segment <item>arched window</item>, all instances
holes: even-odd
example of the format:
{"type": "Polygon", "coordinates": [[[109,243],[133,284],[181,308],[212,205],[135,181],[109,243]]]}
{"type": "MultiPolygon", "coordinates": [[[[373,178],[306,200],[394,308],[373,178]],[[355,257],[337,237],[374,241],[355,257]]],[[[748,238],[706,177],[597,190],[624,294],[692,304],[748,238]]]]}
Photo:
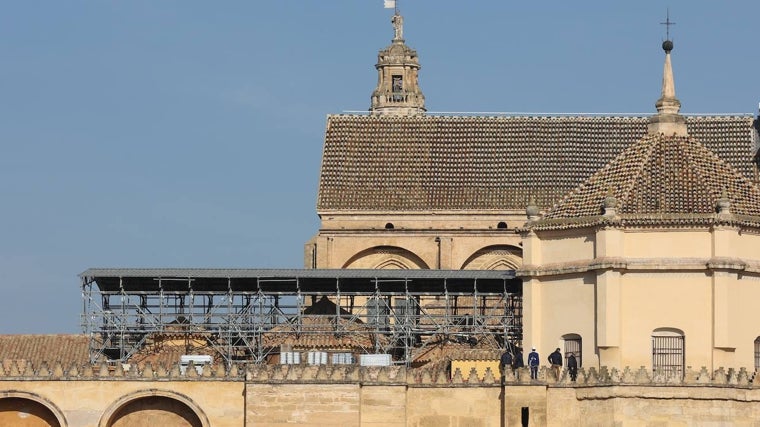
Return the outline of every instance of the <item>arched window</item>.
{"type": "Polygon", "coordinates": [[[652,338],[652,362],[653,370],[662,369],[667,376],[683,377],[685,360],[685,338],[682,330],[671,328],[658,328],[653,331],[652,338]]]}
{"type": "Polygon", "coordinates": [[[579,368],[582,367],[582,339],[580,335],[576,334],[567,334],[562,336],[564,343],[564,350],[565,366],[567,366],[567,359],[569,358],[570,354],[574,354],[579,368]]]}
{"type": "Polygon", "coordinates": [[[507,226],[506,222],[499,222],[497,225],[497,229],[506,229],[507,227],[507,226]]]}
{"type": "Polygon", "coordinates": [[[394,229],[394,225],[391,223],[386,223],[385,228],[386,229],[394,229]]]}
{"type": "Polygon", "coordinates": [[[755,371],[760,371],[760,336],[759,336],[755,339],[754,344],[754,363],[755,371]]]}

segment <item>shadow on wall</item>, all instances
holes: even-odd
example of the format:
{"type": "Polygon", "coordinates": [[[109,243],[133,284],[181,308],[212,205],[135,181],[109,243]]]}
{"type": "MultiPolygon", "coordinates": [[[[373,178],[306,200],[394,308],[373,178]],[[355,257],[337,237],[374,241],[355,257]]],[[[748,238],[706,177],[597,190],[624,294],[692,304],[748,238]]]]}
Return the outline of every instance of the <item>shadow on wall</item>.
{"type": "Polygon", "coordinates": [[[183,403],[167,397],[159,396],[141,398],[131,401],[116,411],[109,421],[106,427],[141,427],[156,426],[189,427],[202,427],[202,423],[193,410],[183,403]]]}
{"type": "Polygon", "coordinates": [[[52,411],[40,403],[28,399],[20,398],[4,398],[0,400],[0,426],[29,427],[62,427],[52,411]]]}

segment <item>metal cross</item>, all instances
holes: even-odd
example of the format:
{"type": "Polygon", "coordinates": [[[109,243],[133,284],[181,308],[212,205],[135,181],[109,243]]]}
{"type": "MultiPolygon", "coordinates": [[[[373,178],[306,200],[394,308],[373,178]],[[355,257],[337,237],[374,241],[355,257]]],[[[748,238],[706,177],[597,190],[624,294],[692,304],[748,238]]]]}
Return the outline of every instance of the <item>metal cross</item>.
{"type": "Polygon", "coordinates": [[[669,15],[669,8],[666,13],[666,21],[659,24],[667,26],[666,27],[666,39],[668,40],[670,39],[669,34],[669,30],[671,25],[676,25],[676,23],[671,21],[670,22],[669,15]]]}

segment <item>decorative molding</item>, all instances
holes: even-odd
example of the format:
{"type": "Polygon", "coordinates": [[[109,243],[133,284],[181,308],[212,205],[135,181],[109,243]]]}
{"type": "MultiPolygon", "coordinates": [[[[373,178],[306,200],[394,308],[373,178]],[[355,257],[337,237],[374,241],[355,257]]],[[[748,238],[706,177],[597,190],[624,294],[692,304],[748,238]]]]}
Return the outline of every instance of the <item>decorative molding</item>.
{"type": "Polygon", "coordinates": [[[0,381],[36,380],[34,381],[55,380],[75,381],[80,380],[118,380],[141,381],[169,380],[178,381],[242,381],[245,377],[245,365],[234,364],[228,368],[224,364],[195,366],[191,361],[183,375],[178,364],[169,366],[161,365],[154,366],[149,363],[138,365],[111,364],[104,362],[89,364],[65,366],[59,362],[49,364],[45,362],[35,365],[28,361],[7,360],[2,362],[0,370],[0,381]]]}
{"type": "MultiPolygon", "coordinates": [[[[529,369],[523,368],[503,373],[493,371],[488,367],[481,378],[474,368],[465,373],[457,369],[452,373],[440,366],[409,368],[402,366],[368,367],[349,365],[234,365],[228,369],[223,365],[188,366],[185,374],[180,373],[179,365],[154,367],[149,364],[125,370],[107,363],[76,365],[66,368],[59,363],[34,365],[28,362],[19,367],[14,361],[1,364],[7,368],[0,370],[0,381],[172,381],[244,381],[255,384],[351,384],[374,385],[402,385],[410,387],[497,387],[503,385],[536,385],[556,387],[634,386],[701,386],[760,389],[760,375],[745,368],[720,368],[710,373],[704,366],[699,371],[687,366],[682,377],[670,375],[660,370],[652,370],[643,366],[635,369],[627,367],[621,370],[616,368],[579,368],[576,381],[571,381],[567,369],[563,370],[558,379],[545,365],[540,368],[537,380],[531,380],[529,369]]],[[[9,396],[10,391],[0,391],[0,398],[9,396]]]]}
{"type": "Polygon", "coordinates": [[[662,270],[672,270],[681,272],[690,271],[707,271],[742,272],[756,273],[760,272],[760,264],[756,261],[737,258],[716,257],[708,258],[638,258],[616,257],[601,257],[592,259],[541,265],[526,265],[516,271],[517,277],[533,277],[579,273],[603,270],[624,270],[628,272],[655,271],[659,274],[667,273],[662,270]]]}

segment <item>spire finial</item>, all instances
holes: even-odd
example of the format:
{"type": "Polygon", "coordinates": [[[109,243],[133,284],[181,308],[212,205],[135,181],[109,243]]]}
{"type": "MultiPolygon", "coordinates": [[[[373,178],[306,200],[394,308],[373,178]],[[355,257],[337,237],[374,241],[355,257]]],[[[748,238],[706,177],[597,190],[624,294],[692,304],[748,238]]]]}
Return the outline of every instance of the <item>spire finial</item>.
{"type": "Polygon", "coordinates": [[[661,25],[665,25],[666,27],[666,41],[670,41],[669,31],[671,26],[676,25],[676,23],[670,20],[669,17],[669,9],[666,9],[666,20],[665,22],[661,22],[661,25]]]}
{"type": "Polygon", "coordinates": [[[680,101],[676,97],[674,79],[671,60],[671,53],[673,49],[673,43],[670,39],[669,31],[670,27],[676,23],[669,19],[669,9],[666,16],[666,21],[660,24],[666,25],[666,33],[667,39],[662,43],[662,47],[665,52],[665,59],[663,71],[662,88],[661,96],[655,104],[658,114],[650,119],[649,129],[649,134],[664,134],[668,136],[674,135],[679,136],[687,136],[687,131],[684,118],[679,113],[681,105],[680,101]]]}

